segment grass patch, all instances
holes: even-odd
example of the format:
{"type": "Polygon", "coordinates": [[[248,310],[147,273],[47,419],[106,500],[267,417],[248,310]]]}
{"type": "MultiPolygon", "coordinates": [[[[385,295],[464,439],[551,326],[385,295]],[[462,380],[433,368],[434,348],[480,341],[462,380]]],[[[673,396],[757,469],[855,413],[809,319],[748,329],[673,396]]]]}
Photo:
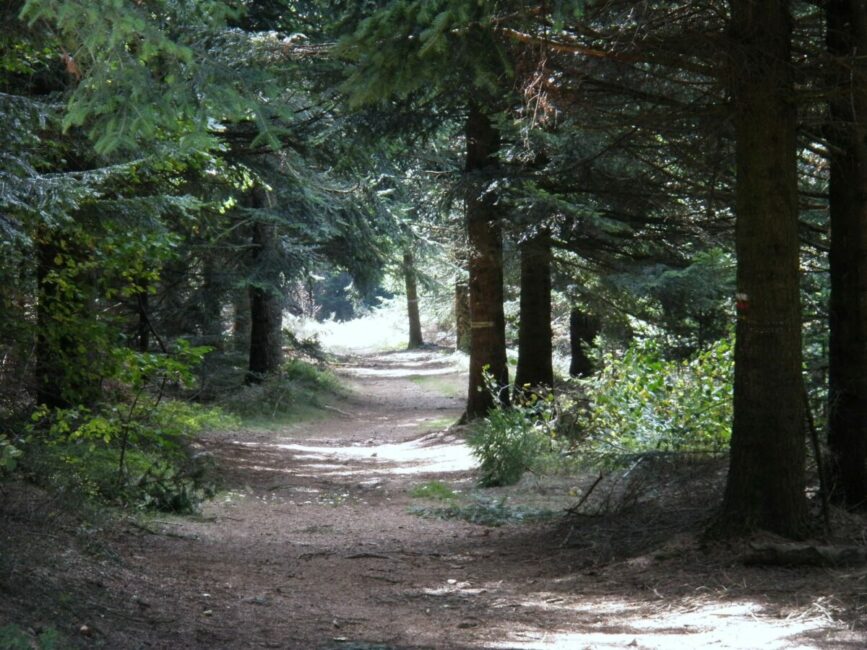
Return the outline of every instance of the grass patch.
{"type": "Polygon", "coordinates": [[[443,501],[449,501],[457,499],[458,495],[449,487],[440,481],[431,481],[426,483],[414,486],[410,491],[410,496],[414,498],[422,498],[443,501]]]}
{"type": "Polygon", "coordinates": [[[418,424],[419,429],[423,432],[441,431],[447,429],[456,422],[456,417],[451,417],[446,416],[424,421],[418,424]]]}
{"type": "Polygon", "coordinates": [[[16,624],[11,624],[0,627],[0,650],[59,650],[70,647],[69,643],[55,628],[47,628],[36,634],[31,634],[16,624]]]}
{"type": "Polygon", "coordinates": [[[296,426],[324,419],[329,417],[329,412],[323,408],[323,403],[317,402],[316,404],[304,403],[295,404],[291,409],[287,409],[276,412],[264,410],[258,411],[251,407],[251,414],[240,417],[241,425],[247,429],[272,431],[276,429],[289,429],[296,426]]]}
{"type": "Polygon", "coordinates": [[[479,500],[473,503],[461,505],[455,504],[446,506],[426,508],[410,508],[411,513],[425,518],[446,519],[459,519],[473,524],[490,527],[497,527],[509,524],[516,524],[558,516],[558,512],[545,509],[537,509],[520,506],[511,507],[506,504],[506,498],[498,500],[479,500]]]}
{"type": "Polygon", "coordinates": [[[449,375],[421,375],[409,377],[411,381],[426,391],[450,398],[459,398],[465,396],[466,388],[461,382],[455,380],[453,376],[449,375]]]}
{"type": "Polygon", "coordinates": [[[323,398],[344,394],[345,390],[336,375],[330,370],[320,365],[306,362],[299,359],[290,359],[283,366],[277,375],[266,378],[262,383],[241,387],[221,400],[220,405],[228,411],[242,418],[244,424],[256,427],[295,423],[300,419],[311,419],[324,406],[323,398]]]}

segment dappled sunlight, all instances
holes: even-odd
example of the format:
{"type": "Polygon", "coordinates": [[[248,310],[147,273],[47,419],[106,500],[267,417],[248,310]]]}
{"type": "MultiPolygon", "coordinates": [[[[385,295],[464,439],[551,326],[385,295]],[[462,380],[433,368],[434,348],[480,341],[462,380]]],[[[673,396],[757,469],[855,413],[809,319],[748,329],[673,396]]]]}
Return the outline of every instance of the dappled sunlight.
{"type": "Polygon", "coordinates": [[[399,366],[383,368],[357,367],[346,369],[345,373],[350,376],[363,377],[406,378],[416,376],[433,376],[454,374],[460,370],[458,368],[449,366],[443,367],[433,367],[421,368],[402,364],[399,366]]]}
{"type": "Polygon", "coordinates": [[[572,614],[578,630],[545,630],[522,626],[506,630],[510,640],[483,644],[477,647],[534,650],[589,648],[596,650],[631,647],[659,650],[680,650],[684,648],[718,648],[752,650],[759,648],[766,650],[822,647],[801,636],[814,632],[829,633],[829,621],[819,617],[777,618],[764,614],[762,605],[753,601],[725,602],[709,602],[699,605],[685,605],[680,610],[677,605],[667,604],[663,611],[658,603],[631,602],[607,599],[599,601],[582,597],[579,603],[571,604],[562,598],[554,598],[541,594],[521,602],[522,607],[534,609],[560,609],[572,614]]]}
{"type": "Polygon", "coordinates": [[[364,461],[369,467],[342,468],[335,474],[365,474],[369,473],[388,474],[445,473],[469,471],[477,465],[469,447],[463,442],[455,439],[428,446],[421,439],[404,443],[359,447],[322,447],[293,444],[289,445],[277,445],[278,448],[293,452],[298,460],[321,460],[332,459],[364,461]]]}
{"type": "Polygon", "coordinates": [[[288,315],[284,315],[284,322],[288,322],[291,330],[300,338],[316,337],[324,349],[339,354],[359,354],[406,347],[408,337],[408,327],[405,303],[400,300],[384,301],[383,306],[373,310],[361,318],[340,322],[331,320],[323,322],[288,315]]]}
{"type": "MultiPolygon", "coordinates": [[[[441,433],[427,435],[408,442],[373,445],[330,446],[276,443],[257,443],[234,441],[236,445],[265,452],[289,452],[293,459],[303,463],[302,472],[297,468],[271,467],[260,462],[244,466],[257,471],[289,473],[306,476],[303,470],[315,472],[315,476],[398,475],[431,473],[456,473],[469,471],[475,468],[477,463],[468,445],[457,437],[441,433]]],[[[412,420],[397,426],[416,427],[419,422],[412,420]]]]}

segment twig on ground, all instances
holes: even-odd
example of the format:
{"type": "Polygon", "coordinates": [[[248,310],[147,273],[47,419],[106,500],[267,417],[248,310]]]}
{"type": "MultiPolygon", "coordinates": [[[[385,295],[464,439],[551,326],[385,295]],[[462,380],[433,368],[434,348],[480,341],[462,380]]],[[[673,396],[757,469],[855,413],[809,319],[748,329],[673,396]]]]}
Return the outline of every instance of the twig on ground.
{"type": "Polygon", "coordinates": [[[586,491],[577,504],[567,509],[566,512],[570,514],[576,514],[580,508],[587,500],[599,483],[605,478],[605,472],[600,472],[599,476],[595,480],[591,486],[586,491]]]}

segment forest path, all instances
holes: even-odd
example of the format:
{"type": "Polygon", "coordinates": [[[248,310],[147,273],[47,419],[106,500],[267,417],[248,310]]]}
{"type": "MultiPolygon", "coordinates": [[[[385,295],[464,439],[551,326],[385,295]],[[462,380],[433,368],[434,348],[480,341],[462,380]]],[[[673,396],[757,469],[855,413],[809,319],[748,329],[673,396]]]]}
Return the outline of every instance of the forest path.
{"type": "Polygon", "coordinates": [[[551,519],[489,527],[455,519],[422,518],[409,509],[438,505],[409,495],[413,487],[437,479],[467,495],[473,491],[472,458],[464,442],[446,429],[461,414],[464,381],[448,356],[425,350],[354,358],[338,370],[352,386],[352,395],[331,407],[323,418],[272,431],[252,430],[209,435],[205,442],[225,471],[229,490],[205,506],[201,518],[161,517],[148,523],[154,531],[126,530],[115,543],[129,582],[105,579],[116,612],[94,626],[110,648],[304,648],[330,650],[437,648],[806,648],[863,647],[864,639],[833,624],[822,607],[832,602],[815,579],[780,570],[751,569],[701,555],[695,544],[676,537],[656,553],[614,558],[615,529],[551,519]]]}

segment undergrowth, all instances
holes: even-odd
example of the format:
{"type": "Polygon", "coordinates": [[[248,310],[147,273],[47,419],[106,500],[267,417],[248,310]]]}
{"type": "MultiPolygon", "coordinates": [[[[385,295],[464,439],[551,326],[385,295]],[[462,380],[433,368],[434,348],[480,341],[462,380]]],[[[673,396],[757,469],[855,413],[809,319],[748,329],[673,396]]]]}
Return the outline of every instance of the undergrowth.
{"type": "Polygon", "coordinates": [[[133,422],[119,419],[116,405],[93,411],[86,409],[40,409],[34,413],[19,469],[22,475],[61,494],[95,500],[117,506],[185,513],[193,512],[200,502],[214,493],[218,484],[210,456],[194,451],[193,436],[206,428],[228,428],[236,425],[236,420],[217,409],[167,399],[133,422]]]}
{"type": "Polygon", "coordinates": [[[323,395],[333,395],[341,393],[342,388],[338,377],[323,365],[310,363],[294,358],[286,361],[276,375],[264,379],[261,383],[245,386],[223,397],[219,402],[221,407],[227,411],[248,420],[267,420],[296,415],[301,410],[311,407],[318,408],[322,406],[323,395]]]}
{"type": "Polygon", "coordinates": [[[27,421],[8,426],[6,435],[0,438],[0,450],[3,460],[0,476],[15,474],[62,495],[116,506],[190,513],[217,488],[214,474],[208,455],[196,453],[194,436],[203,430],[236,426],[238,419],[218,409],[167,397],[197,384],[193,370],[209,350],[204,347],[195,348],[179,340],[169,351],[161,353],[140,352],[125,348],[113,349],[114,372],[103,393],[103,402],[64,408],[42,405],[32,411],[27,421]]]}
{"type": "MultiPolygon", "coordinates": [[[[571,381],[557,393],[531,393],[528,398],[513,390],[512,406],[496,406],[475,428],[469,442],[480,464],[479,485],[487,487],[515,484],[526,471],[541,473],[569,470],[575,466],[611,468],[627,466],[643,454],[719,454],[729,448],[733,367],[732,348],[728,341],[722,340],[685,360],[667,360],[651,342],[638,342],[621,354],[608,354],[603,359],[603,368],[591,378],[571,381]]],[[[495,397],[498,389],[492,377],[485,375],[486,387],[495,397]]]]}
{"type": "Polygon", "coordinates": [[[426,483],[414,486],[410,491],[410,496],[414,498],[422,498],[443,501],[450,501],[457,498],[457,493],[445,484],[439,481],[430,481],[426,483]]]}
{"type": "Polygon", "coordinates": [[[67,640],[52,626],[37,633],[30,633],[14,623],[0,627],[0,650],[59,650],[70,647],[67,640]]]}
{"type": "Polygon", "coordinates": [[[425,518],[444,519],[457,519],[480,526],[496,527],[553,517],[559,513],[550,510],[529,508],[522,506],[508,506],[505,498],[497,500],[480,499],[468,504],[461,504],[453,503],[444,506],[430,507],[414,507],[409,509],[411,513],[425,518]]]}

